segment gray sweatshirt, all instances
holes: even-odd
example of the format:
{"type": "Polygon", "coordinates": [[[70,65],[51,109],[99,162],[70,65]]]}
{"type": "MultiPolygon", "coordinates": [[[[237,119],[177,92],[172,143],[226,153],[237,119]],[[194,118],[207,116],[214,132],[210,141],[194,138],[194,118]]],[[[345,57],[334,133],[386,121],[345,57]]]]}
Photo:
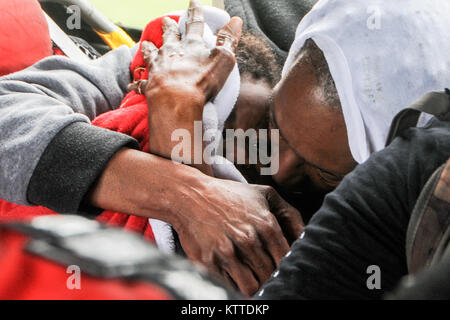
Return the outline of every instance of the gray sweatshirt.
{"type": "Polygon", "coordinates": [[[129,66],[136,49],[122,47],[89,64],[78,63],[65,57],[54,56],[47,58],[22,71],[0,78],[0,198],[15,203],[26,205],[42,205],[61,213],[77,213],[81,208],[83,198],[97,179],[112,156],[123,147],[139,148],[137,141],[128,136],[90,125],[90,121],[98,115],[118,107],[126,92],[126,86],[131,82],[129,66]]]}

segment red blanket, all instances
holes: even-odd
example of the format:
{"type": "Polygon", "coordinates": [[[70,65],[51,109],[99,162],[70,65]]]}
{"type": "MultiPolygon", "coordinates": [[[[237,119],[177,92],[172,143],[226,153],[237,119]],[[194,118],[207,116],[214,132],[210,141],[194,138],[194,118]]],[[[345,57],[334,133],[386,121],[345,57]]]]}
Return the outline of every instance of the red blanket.
{"type": "MultiPolygon", "coordinates": [[[[96,126],[123,133],[131,136],[138,140],[142,151],[149,152],[149,135],[147,115],[147,104],[145,96],[131,92],[126,95],[119,108],[101,115],[93,120],[92,124],[96,126]]],[[[120,227],[140,233],[149,240],[154,241],[154,235],[147,218],[132,216],[133,213],[125,214],[109,211],[105,211],[96,219],[101,222],[111,225],[120,227]]],[[[25,219],[40,215],[57,214],[50,210],[40,207],[27,207],[11,204],[4,201],[0,200],[0,220],[25,219]]],[[[163,16],[150,22],[142,33],[141,42],[145,40],[153,42],[158,48],[162,46],[162,22],[163,16]]],[[[131,73],[135,80],[139,80],[148,78],[148,69],[141,53],[139,48],[130,66],[131,73]]],[[[169,16],[178,22],[180,16],[169,16]]]]}
{"type": "Polygon", "coordinates": [[[38,1],[34,0],[9,0],[7,1],[0,1],[0,76],[21,70],[48,56],[52,55],[52,43],[50,37],[46,20],[38,1]]]}

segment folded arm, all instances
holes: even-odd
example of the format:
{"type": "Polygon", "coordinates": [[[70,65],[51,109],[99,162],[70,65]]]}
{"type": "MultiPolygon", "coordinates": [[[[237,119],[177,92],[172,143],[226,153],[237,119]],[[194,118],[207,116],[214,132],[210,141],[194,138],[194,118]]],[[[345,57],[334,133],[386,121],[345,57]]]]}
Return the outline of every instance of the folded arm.
{"type": "Polygon", "coordinates": [[[84,194],[97,177],[111,156],[124,146],[137,147],[136,142],[132,138],[90,125],[90,120],[100,114],[119,106],[130,80],[129,66],[133,51],[124,47],[113,51],[100,59],[89,64],[78,63],[64,57],[49,57],[22,71],[0,79],[0,197],[8,201],[25,205],[43,205],[60,212],[76,212],[84,194]]]}

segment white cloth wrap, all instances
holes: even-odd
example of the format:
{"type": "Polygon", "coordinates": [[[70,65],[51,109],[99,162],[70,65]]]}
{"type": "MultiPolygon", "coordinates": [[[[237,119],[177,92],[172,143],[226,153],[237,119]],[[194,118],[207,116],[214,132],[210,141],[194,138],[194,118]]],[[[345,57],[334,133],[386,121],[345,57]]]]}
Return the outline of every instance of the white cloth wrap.
{"type": "Polygon", "coordinates": [[[295,40],[290,50],[283,72],[283,77],[287,74],[307,39],[312,39],[323,52],[338,92],[348,133],[348,139],[352,155],[359,164],[366,161],[372,153],[384,148],[390,125],[394,116],[429,91],[441,91],[450,84],[450,0],[399,0],[395,1],[381,0],[320,0],[302,20],[297,28],[295,40]]]}

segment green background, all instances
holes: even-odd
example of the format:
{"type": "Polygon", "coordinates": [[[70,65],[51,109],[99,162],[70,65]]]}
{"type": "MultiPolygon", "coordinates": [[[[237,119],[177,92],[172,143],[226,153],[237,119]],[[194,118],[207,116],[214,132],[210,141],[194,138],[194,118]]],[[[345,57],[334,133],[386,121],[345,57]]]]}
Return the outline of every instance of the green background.
{"type": "MultiPolygon", "coordinates": [[[[90,2],[113,22],[117,23],[121,23],[128,26],[143,28],[151,20],[171,11],[186,9],[190,1],[186,0],[90,0],[90,2]]],[[[212,5],[212,0],[202,0],[203,5],[212,5]]]]}

